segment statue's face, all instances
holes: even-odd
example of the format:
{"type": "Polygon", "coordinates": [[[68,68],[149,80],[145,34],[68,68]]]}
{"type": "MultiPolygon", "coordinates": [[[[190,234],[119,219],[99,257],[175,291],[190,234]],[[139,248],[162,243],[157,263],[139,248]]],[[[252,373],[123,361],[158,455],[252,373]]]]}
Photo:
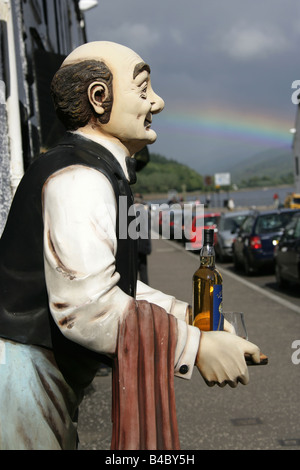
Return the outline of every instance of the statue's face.
{"type": "Polygon", "coordinates": [[[152,128],[152,119],[153,115],[158,113],[164,108],[164,102],[159,96],[155,94],[152,88],[150,78],[150,68],[142,60],[139,56],[130,50],[131,54],[122,57],[113,68],[113,83],[114,99],[110,119],[108,123],[102,126],[103,130],[116,137],[123,143],[130,147],[134,146],[136,151],[141,149],[144,145],[154,143],[157,137],[156,133],[152,128]]]}
{"type": "Polygon", "coordinates": [[[114,43],[104,42],[96,42],[83,45],[72,53],[66,61],[74,61],[90,59],[96,59],[105,62],[111,71],[113,76],[113,104],[109,121],[107,124],[101,124],[100,131],[108,137],[116,138],[127,147],[131,154],[136,152],[148,144],[154,143],[157,137],[155,132],[152,128],[152,116],[160,112],[164,106],[164,102],[159,96],[155,94],[151,86],[150,75],[150,69],[137,54],[128,48],[114,43]]]}

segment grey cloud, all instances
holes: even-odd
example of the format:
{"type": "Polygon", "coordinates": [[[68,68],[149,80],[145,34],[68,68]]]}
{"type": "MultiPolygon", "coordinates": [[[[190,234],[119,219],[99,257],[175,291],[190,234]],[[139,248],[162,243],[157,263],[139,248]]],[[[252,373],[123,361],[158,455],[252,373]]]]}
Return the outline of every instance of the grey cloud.
{"type": "Polygon", "coordinates": [[[179,121],[181,113],[192,118],[191,109],[203,112],[208,108],[237,110],[247,120],[248,113],[276,116],[293,127],[296,110],[291,101],[291,85],[294,80],[300,80],[299,42],[300,38],[300,3],[290,0],[188,0],[184,2],[177,0],[153,0],[149,3],[133,0],[99,0],[99,7],[86,13],[88,40],[109,40],[122,43],[134,49],[151,67],[153,88],[166,100],[166,107],[161,116],[156,116],[154,122],[158,122],[158,140],[151,149],[172,158],[186,159],[189,154],[191,164],[203,172],[203,160],[207,159],[207,165],[213,159],[218,159],[224,164],[234,155],[244,157],[259,151],[259,147],[246,146],[235,140],[222,140],[221,135],[209,136],[190,134],[184,129],[172,133],[159,123],[164,121],[163,113],[176,113],[179,121]],[[199,164],[199,153],[202,159],[199,164]]]}

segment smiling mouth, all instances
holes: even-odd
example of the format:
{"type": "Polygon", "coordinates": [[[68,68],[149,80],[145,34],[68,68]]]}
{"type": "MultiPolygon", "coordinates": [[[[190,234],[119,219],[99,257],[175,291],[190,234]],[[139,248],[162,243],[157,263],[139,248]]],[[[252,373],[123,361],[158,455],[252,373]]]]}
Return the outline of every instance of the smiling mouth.
{"type": "Polygon", "coordinates": [[[145,123],[144,123],[146,130],[149,130],[151,128],[152,120],[152,115],[147,115],[146,120],[145,118],[145,123]]]}

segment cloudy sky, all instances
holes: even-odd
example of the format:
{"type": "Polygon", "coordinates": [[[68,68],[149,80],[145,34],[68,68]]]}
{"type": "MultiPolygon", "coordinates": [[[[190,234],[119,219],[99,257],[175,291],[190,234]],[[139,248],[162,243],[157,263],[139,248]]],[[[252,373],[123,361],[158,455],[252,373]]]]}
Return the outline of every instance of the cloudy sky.
{"type": "Polygon", "coordinates": [[[99,0],[97,7],[85,13],[88,41],[105,40],[118,42],[135,50],[151,67],[151,77],[153,88],[165,101],[165,110],[154,118],[152,126],[158,134],[158,139],[148,150],[187,164],[203,174],[229,170],[235,162],[270,149],[279,150],[291,149],[292,136],[289,130],[295,125],[296,105],[292,103],[293,83],[298,79],[300,88],[300,2],[293,0],[154,0],[148,2],[138,0],[99,0]]]}

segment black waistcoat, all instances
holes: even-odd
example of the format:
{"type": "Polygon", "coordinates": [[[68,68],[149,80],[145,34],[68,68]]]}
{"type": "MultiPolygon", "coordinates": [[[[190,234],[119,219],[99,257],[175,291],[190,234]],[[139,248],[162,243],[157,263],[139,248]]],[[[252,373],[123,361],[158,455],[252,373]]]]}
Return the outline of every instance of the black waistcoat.
{"type": "Polygon", "coordinates": [[[136,275],[136,242],[129,237],[118,239],[119,196],[127,196],[121,199],[127,201],[127,219],[129,224],[132,220],[128,214],[128,208],[133,203],[132,192],[121,167],[111,153],[100,145],[83,137],[68,133],[64,139],[54,148],[42,155],[29,167],[20,183],[14,198],[0,243],[0,336],[17,342],[52,348],[57,362],[67,381],[76,388],[86,386],[93,377],[103,357],[66,339],[54,322],[49,310],[44,271],[43,246],[42,190],[45,182],[54,172],[71,165],[84,165],[100,171],[108,178],[114,190],[117,202],[117,231],[118,245],[116,259],[116,269],[120,274],[119,288],[131,296],[135,297],[136,275]]]}

